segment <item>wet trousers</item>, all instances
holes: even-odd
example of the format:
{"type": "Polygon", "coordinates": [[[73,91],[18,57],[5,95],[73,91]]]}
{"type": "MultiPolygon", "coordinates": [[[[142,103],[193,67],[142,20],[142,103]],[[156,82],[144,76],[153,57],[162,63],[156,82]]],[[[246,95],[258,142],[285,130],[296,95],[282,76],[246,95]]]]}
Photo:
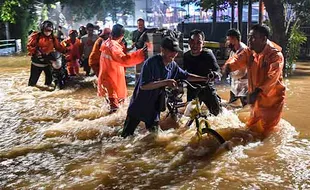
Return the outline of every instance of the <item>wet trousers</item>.
{"type": "MultiPolygon", "coordinates": [[[[202,90],[198,95],[199,101],[204,103],[207,107],[209,109],[210,113],[216,116],[222,111],[221,105],[220,104],[221,100],[219,96],[216,93],[215,89],[212,87],[208,86],[208,87],[202,90]]],[[[197,92],[196,90],[190,89],[188,87],[187,94],[187,101],[191,101],[191,100],[195,99],[197,92]]]]}
{"type": "Polygon", "coordinates": [[[28,86],[34,86],[36,85],[39,78],[42,72],[43,70],[45,74],[45,85],[51,85],[52,81],[52,69],[50,65],[48,65],[44,67],[40,67],[36,66],[33,64],[31,64],[30,78],[29,79],[28,86]]]}
{"type": "MultiPolygon", "coordinates": [[[[138,119],[134,117],[127,115],[124,125],[124,127],[121,136],[125,138],[126,137],[134,134],[134,132],[141,120],[138,119]]],[[[155,132],[158,127],[159,121],[155,121],[151,123],[145,123],[146,127],[147,130],[151,132],[155,132]]]]}
{"type": "Polygon", "coordinates": [[[75,62],[68,62],[67,65],[67,70],[69,75],[72,76],[79,74],[79,64],[76,60],[75,62]]]}
{"type": "Polygon", "coordinates": [[[124,99],[118,98],[109,98],[110,108],[110,112],[113,112],[117,111],[118,107],[119,109],[119,104],[123,103],[124,101],[124,99]]]}
{"type": "Polygon", "coordinates": [[[86,58],[82,61],[82,65],[84,69],[85,73],[86,71],[86,76],[89,76],[90,75],[91,67],[89,66],[88,57],[86,58]]]}

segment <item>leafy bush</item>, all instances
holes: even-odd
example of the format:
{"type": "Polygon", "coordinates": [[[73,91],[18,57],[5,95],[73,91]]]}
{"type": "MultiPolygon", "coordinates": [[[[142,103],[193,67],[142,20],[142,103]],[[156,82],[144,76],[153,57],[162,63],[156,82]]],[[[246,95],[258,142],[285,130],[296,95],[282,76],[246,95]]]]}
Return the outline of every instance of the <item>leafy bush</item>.
{"type": "Polygon", "coordinates": [[[301,44],[305,43],[307,39],[307,38],[304,33],[303,34],[300,30],[300,26],[297,21],[291,29],[290,36],[288,40],[287,53],[287,68],[290,69],[292,68],[294,61],[295,63],[297,59],[300,52],[300,48],[301,44]]]}

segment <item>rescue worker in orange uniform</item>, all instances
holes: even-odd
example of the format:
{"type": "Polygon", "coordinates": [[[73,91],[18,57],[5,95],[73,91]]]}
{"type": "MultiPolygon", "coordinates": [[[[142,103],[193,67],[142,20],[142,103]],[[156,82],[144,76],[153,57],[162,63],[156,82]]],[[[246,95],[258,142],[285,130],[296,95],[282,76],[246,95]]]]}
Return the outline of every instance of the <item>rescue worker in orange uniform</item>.
{"type": "Polygon", "coordinates": [[[61,46],[62,44],[65,48],[66,46],[67,52],[65,58],[67,62],[67,69],[69,76],[75,76],[79,74],[79,60],[81,56],[80,55],[80,48],[81,44],[79,39],[77,39],[78,33],[76,30],[70,30],[69,33],[69,38],[68,38],[61,42],[61,46]]]}
{"type": "Polygon", "coordinates": [[[31,68],[29,81],[27,86],[34,86],[36,85],[42,71],[44,71],[45,75],[45,85],[50,86],[52,82],[52,69],[50,63],[46,59],[47,56],[56,49],[58,51],[62,53],[66,51],[64,47],[60,45],[58,39],[54,36],[53,32],[54,28],[52,21],[45,20],[40,25],[40,32],[34,32],[29,36],[27,46],[28,53],[31,57],[31,68]]]}
{"type": "Polygon", "coordinates": [[[248,72],[248,89],[249,91],[248,102],[251,106],[251,114],[249,119],[247,122],[247,126],[250,130],[261,133],[263,136],[267,136],[274,128],[280,120],[282,111],[284,105],[285,91],[285,87],[282,81],[283,80],[282,71],[284,64],[283,54],[281,52],[282,48],[268,39],[269,35],[269,30],[266,26],[258,25],[254,25],[249,32],[248,43],[249,47],[244,49],[241,53],[237,54],[233,57],[226,61],[223,69],[225,73],[246,67],[248,72]]]}
{"type": "Polygon", "coordinates": [[[101,52],[100,51],[100,47],[103,42],[109,38],[111,31],[111,29],[109,28],[104,28],[103,32],[98,36],[100,37],[96,40],[91,53],[89,57],[89,65],[92,69],[97,77],[99,76],[99,68],[100,56],[101,52]]]}
{"type": "Polygon", "coordinates": [[[119,108],[119,103],[123,102],[127,95],[127,90],[125,78],[125,72],[124,67],[130,67],[142,62],[144,59],[144,52],[145,48],[139,50],[134,52],[128,53],[124,52],[124,48],[122,44],[122,41],[124,37],[125,30],[123,26],[119,24],[115,24],[112,29],[111,36],[107,40],[103,42],[100,49],[101,53],[100,60],[100,67],[98,79],[98,96],[106,96],[106,92],[110,102],[110,113],[114,112],[119,108]]]}

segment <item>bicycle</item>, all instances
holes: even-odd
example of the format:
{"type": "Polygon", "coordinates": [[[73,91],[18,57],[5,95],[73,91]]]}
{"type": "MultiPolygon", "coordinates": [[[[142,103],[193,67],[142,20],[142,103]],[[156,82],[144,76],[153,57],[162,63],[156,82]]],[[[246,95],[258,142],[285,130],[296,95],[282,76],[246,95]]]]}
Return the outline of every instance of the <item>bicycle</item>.
{"type": "MultiPolygon", "coordinates": [[[[189,87],[195,90],[196,90],[195,99],[190,102],[191,105],[193,105],[193,108],[188,115],[190,118],[186,125],[188,128],[195,120],[196,130],[196,134],[199,140],[203,139],[202,138],[202,135],[207,133],[207,134],[211,135],[221,144],[225,143],[226,142],[224,138],[218,133],[215,130],[211,129],[211,127],[207,119],[208,115],[202,112],[201,105],[198,96],[198,94],[204,89],[208,87],[197,84],[195,86],[186,80],[179,80],[178,83],[178,88],[166,88],[167,101],[167,105],[168,111],[167,117],[170,115],[173,119],[177,120],[180,114],[179,112],[179,108],[184,107],[189,103],[187,102],[183,102],[182,99],[183,94],[184,96],[183,83],[184,83],[189,87]],[[204,122],[205,127],[203,129],[202,126],[204,122]]],[[[214,78],[214,75],[213,77],[209,77],[210,79],[214,78]]]]}

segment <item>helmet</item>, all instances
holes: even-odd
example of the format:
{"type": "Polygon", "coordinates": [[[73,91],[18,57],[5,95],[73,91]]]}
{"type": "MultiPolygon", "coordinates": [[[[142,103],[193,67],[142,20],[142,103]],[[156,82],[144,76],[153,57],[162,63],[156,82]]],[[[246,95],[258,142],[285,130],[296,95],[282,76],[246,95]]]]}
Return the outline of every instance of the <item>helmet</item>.
{"type": "Polygon", "coordinates": [[[43,21],[40,25],[40,29],[42,33],[44,29],[49,27],[53,29],[54,31],[54,27],[52,22],[48,20],[43,21]]]}

